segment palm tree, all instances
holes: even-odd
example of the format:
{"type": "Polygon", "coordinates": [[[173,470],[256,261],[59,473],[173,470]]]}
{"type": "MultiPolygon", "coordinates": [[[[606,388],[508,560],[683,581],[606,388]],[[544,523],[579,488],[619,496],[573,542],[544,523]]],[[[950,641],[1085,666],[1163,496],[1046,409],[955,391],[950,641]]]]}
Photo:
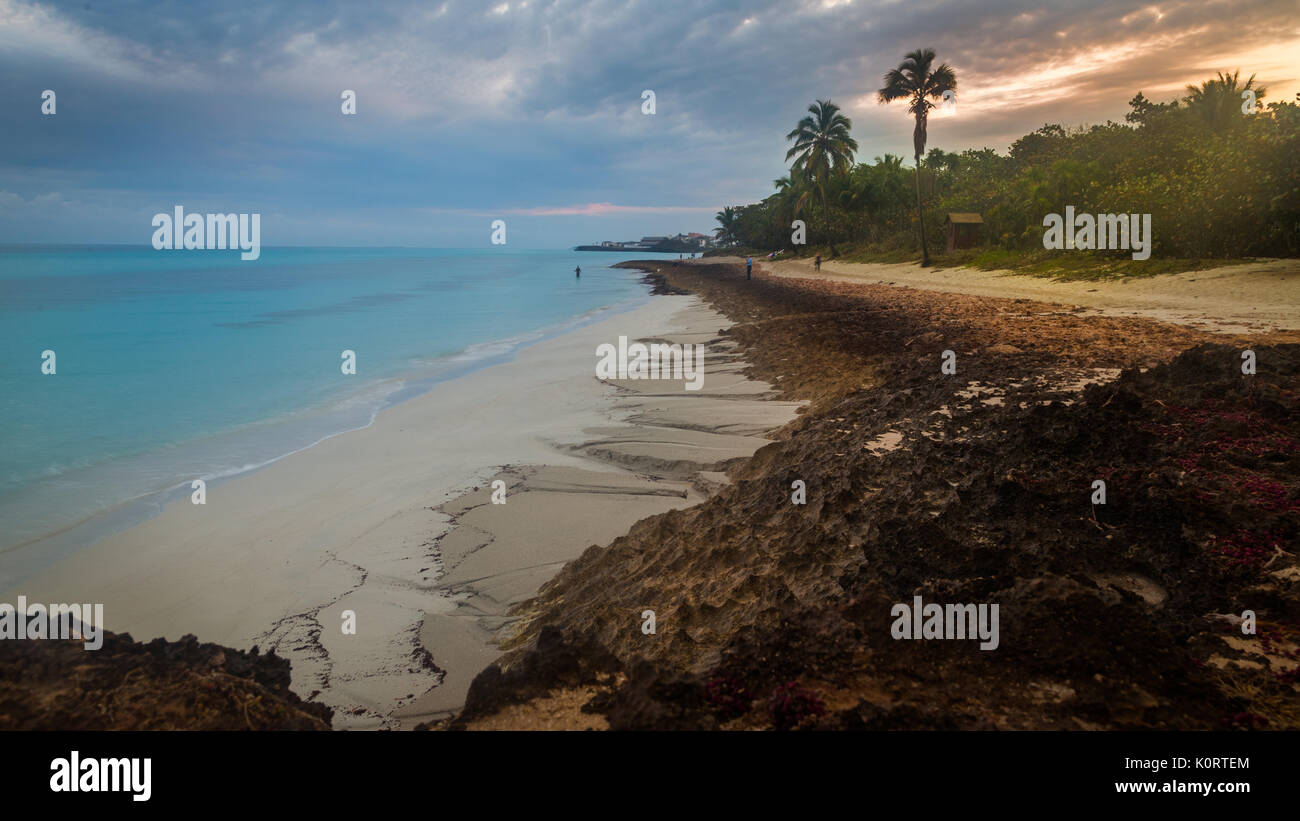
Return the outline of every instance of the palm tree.
{"type": "Polygon", "coordinates": [[[1199,86],[1189,84],[1185,87],[1189,93],[1185,100],[1189,107],[1198,113],[1212,129],[1219,130],[1242,110],[1243,100],[1242,94],[1246,91],[1253,91],[1256,100],[1262,99],[1266,92],[1266,88],[1254,86],[1255,75],[1251,75],[1244,85],[1239,85],[1239,70],[1231,74],[1217,73],[1217,77],[1204,82],[1199,86]]]}
{"type": "Polygon", "coordinates": [[[739,214],[737,210],[729,205],[715,215],[715,219],[721,226],[715,230],[715,238],[727,244],[734,244],[736,240],[735,233],[739,220],[739,214]]]}
{"type": "Polygon", "coordinates": [[[787,215],[792,219],[798,217],[808,203],[811,193],[808,183],[798,171],[792,171],[791,173],[773,181],[775,192],[773,197],[780,208],[783,221],[787,215]]]}
{"type": "Polygon", "coordinates": [[[829,101],[818,100],[809,106],[809,116],[805,116],[787,136],[787,140],[793,140],[795,144],[787,151],[786,160],[795,159],[791,167],[791,179],[797,181],[801,178],[813,182],[820,195],[825,230],[829,233],[829,214],[826,195],[826,184],[831,174],[843,174],[850,169],[858,144],[850,135],[851,120],[841,113],[839,106],[829,101]]]}
{"type": "Polygon", "coordinates": [[[902,156],[886,153],[883,158],[878,156],[874,158],[874,163],[889,172],[898,171],[902,171],[904,160],[902,156]]]}
{"type": "Polygon", "coordinates": [[[945,91],[956,91],[957,79],[954,71],[945,63],[931,70],[936,55],[933,49],[917,49],[906,56],[899,66],[884,75],[884,86],[877,93],[880,105],[904,98],[910,102],[908,110],[915,117],[914,144],[916,167],[916,194],[922,252],[922,266],[930,265],[926,242],[920,183],[920,171],[926,143],[928,113],[943,96],[945,91]]]}
{"type": "Polygon", "coordinates": [[[796,197],[800,192],[802,182],[797,173],[791,173],[772,181],[777,194],[784,198],[796,197]]]}

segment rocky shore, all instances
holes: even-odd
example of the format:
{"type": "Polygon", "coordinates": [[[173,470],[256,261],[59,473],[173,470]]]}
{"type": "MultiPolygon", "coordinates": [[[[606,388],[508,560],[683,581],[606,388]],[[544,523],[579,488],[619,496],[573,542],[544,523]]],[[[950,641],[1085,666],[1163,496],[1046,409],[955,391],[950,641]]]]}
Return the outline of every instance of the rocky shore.
{"type": "Polygon", "coordinates": [[[256,647],[246,653],[186,636],[177,642],[158,638],[146,643],[134,641],[128,634],[105,633],[103,647],[87,653],[79,640],[17,640],[0,642],[0,730],[329,730],[333,712],[324,705],[305,702],[290,690],[290,663],[273,653],[261,654],[256,647]]]}
{"type": "Polygon", "coordinates": [[[1300,571],[1294,548],[1300,529],[1300,349],[1295,332],[1243,336],[1202,331],[1140,318],[1090,316],[1068,306],[870,285],[760,276],[746,283],[742,266],[706,263],[658,267],[662,289],[691,291],[735,323],[727,333],[749,365],[746,374],[777,386],[785,400],[811,400],[811,406],[750,459],[729,468],[730,483],[702,504],[646,518],[607,547],[592,547],[516,610],[521,628],[511,651],[477,677],[452,728],[1282,729],[1299,727],[1300,571]],[[998,649],[982,651],[975,641],[901,640],[893,635],[891,609],[918,596],[927,602],[997,603],[1001,611],[998,649]],[[1256,373],[1242,374],[1245,350],[1255,353],[1256,373]],[[953,354],[956,373],[942,371],[946,350],[953,354]],[[643,629],[647,609],[655,612],[655,632],[643,629]]]}

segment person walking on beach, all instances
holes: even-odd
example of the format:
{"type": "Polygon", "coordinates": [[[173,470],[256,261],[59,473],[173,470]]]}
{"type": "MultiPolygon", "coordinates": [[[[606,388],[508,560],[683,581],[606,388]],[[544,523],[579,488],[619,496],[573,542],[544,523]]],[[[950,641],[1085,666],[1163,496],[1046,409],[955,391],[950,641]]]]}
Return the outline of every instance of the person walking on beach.
{"type": "Polygon", "coordinates": [[[752,268],[753,262],[752,257],[748,257],[746,263],[746,276],[747,280],[751,279],[752,268]]]}
{"type": "Polygon", "coordinates": [[[576,266],[578,267],[575,267],[575,278],[580,278],[581,272],[580,266],[576,266]]]}
{"type": "Polygon", "coordinates": [[[816,255],[814,264],[815,266],[815,271],[819,272],[821,263],[821,255],[816,255]]]}

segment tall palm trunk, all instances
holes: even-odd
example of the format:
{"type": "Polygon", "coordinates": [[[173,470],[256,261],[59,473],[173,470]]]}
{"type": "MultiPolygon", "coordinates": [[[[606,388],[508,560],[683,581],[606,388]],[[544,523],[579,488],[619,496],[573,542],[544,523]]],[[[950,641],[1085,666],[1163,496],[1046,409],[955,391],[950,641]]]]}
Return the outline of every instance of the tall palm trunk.
{"type": "Polygon", "coordinates": [[[924,214],[922,204],[920,182],[920,173],[921,159],[919,155],[916,156],[916,197],[917,201],[922,257],[921,266],[928,267],[930,263],[928,253],[924,222],[924,214]]]}
{"type": "Polygon", "coordinates": [[[927,135],[927,117],[924,108],[915,114],[916,124],[914,130],[914,149],[916,172],[916,191],[922,258],[921,264],[924,268],[929,266],[928,248],[926,240],[920,181],[920,173],[927,135]]]}

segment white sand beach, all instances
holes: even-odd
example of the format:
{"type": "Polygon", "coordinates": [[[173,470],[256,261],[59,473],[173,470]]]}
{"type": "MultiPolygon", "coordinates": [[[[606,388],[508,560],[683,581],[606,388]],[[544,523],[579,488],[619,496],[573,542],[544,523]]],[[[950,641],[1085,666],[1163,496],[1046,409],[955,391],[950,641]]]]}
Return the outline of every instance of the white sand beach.
{"type": "Polygon", "coordinates": [[[718,332],[728,322],[690,297],[661,295],[649,303],[522,350],[516,359],[435,386],[430,392],[383,411],[372,426],[332,438],[240,478],[209,488],[206,506],[179,499],[147,522],[118,533],[29,579],[17,591],[36,601],[103,602],[107,628],[144,640],[193,633],[203,641],[275,651],[293,662],[293,690],[335,707],[335,728],[407,727],[459,708],[472,678],[499,654],[495,642],[510,633],[508,611],[591,545],[608,543],[641,517],[694,503],[721,480],[727,461],[747,456],[768,441],[762,435],[794,417],[798,404],[770,401],[770,386],[746,380],[718,332]],[[681,381],[599,382],[594,375],[596,347],[621,336],[710,343],[704,390],[686,392],[681,381]],[[506,504],[490,503],[492,478],[507,481],[506,504]],[[343,612],[355,612],[356,635],[342,633],[343,612]]]}

